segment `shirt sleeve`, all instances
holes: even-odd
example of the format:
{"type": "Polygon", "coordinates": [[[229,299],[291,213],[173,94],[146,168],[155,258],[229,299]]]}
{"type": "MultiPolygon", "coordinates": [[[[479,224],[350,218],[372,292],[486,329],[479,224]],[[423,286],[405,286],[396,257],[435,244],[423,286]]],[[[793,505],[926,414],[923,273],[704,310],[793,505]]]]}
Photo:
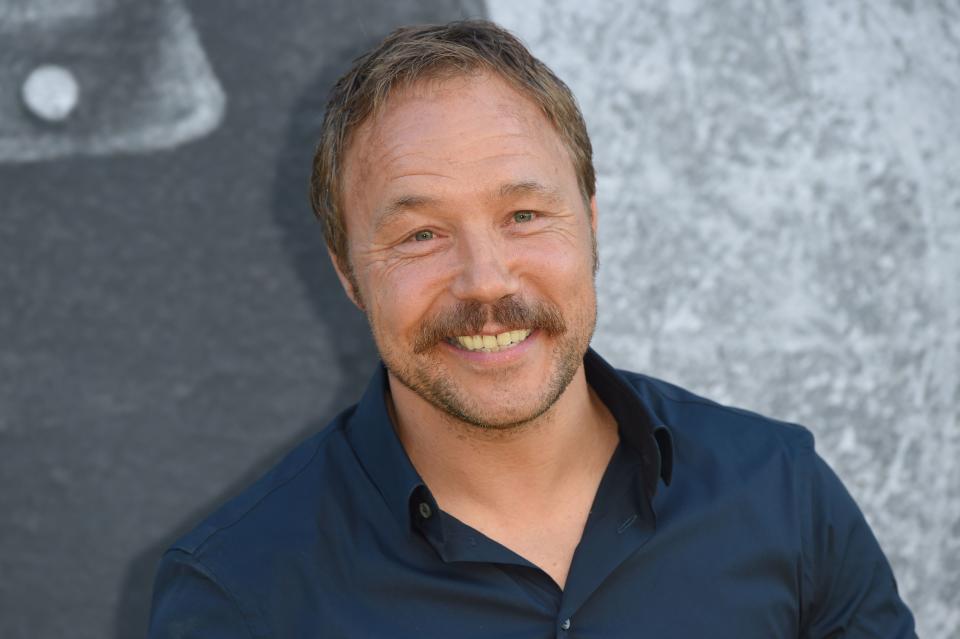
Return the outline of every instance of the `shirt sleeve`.
{"type": "Polygon", "coordinates": [[[235,598],[198,559],[181,550],[170,550],[162,557],[155,582],[148,635],[149,639],[232,639],[253,637],[248,621],[235,598]]]}
{"type": "Polygon", "coordinates": [[[807,466],[804,524],[806,528],[803,543],[803,577],[807,602],[804,602],[801,637],[805,639],[885,639],[916,638],[913,616],[900,597],[892,570],[862,513],[837,476],[811,446],[807,466]]]}

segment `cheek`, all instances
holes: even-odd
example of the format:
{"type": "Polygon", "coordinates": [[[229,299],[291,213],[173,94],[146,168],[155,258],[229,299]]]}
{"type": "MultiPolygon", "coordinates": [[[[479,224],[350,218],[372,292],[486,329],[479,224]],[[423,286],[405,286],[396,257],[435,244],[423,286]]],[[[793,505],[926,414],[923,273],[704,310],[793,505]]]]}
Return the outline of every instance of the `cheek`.
{"type": "Polygon", "coordinates": [[[374,318],[382,330],[392,334],[397,332],[412,334],[430,309],[432,301],[442,289],[444,266],[431,259],[423,259],[372,266],[368,273],[367,282],[372,301],[374,318]]]}
{"type": "Polygon", "coordinates": [[[552,241],[529,242],[519,250],[520,259],[527,274],[538,280],[552,283],[553,288],[567,288],[566,294],[581,294],[585,280],[593,280],[593,249],[589,238],[584,242],[580,239],[566,238],[559,242],[554,238],[548,238],[552,241]]]}

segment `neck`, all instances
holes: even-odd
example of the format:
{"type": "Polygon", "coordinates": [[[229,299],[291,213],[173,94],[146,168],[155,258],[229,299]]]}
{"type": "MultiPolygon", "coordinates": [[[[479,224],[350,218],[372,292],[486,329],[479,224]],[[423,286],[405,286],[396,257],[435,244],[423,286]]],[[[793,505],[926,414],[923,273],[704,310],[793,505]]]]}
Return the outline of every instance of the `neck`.
{"type": "Polygon", "coordinates": [[[596,485],[618,441],[616,422],[605,406],[588,385],[582,364],[574,378],[554,405],[541,416],[529,422],[503,429],[482,428],[459,421],[429,403],[390,375],[392,414],[400,439],[413,463],[443,509],[455,515],[459,512],[486,513],[492,517],[511,517],[519,511],[529,514],[554,507],[556,500],[584,482],[596,485]]]}

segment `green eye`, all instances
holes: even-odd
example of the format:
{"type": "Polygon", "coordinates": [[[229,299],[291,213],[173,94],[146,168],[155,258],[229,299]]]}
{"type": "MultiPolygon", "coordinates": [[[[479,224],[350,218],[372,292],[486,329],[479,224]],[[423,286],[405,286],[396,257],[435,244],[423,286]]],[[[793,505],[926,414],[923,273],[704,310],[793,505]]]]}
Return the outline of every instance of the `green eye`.
{"type": "Polygon", "coordinates": [[[433,239],[434,235],[432,231],[428,230],[423,230],[415,233],[413,237],[415,241],[424,241],[428,240],[433,239]]]}
{"type": "Polygon", "coordinates": [[[515,222],[520,223],[531,222],[534,218],[534,213],[530,211],[518,211],[513,214],[513,218],[515,222]]]}

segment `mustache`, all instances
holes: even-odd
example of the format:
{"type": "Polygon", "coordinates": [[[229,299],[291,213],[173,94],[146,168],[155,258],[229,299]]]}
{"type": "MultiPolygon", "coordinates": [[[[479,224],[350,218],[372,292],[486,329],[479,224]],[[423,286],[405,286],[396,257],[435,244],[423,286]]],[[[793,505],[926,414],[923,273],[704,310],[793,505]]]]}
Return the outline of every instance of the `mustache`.
{"type": "Polygon", "coordinates": [[[542,301],[529,303],[513,296],[507,296],[492,304],[485,304],[475,301],[465,301],[425,321],[420,327],[413,345],[414,353],[421,354],[441,341],[454,336],[480,334],[485,324],[494,323],[504,326],[504,330],[539,329],[550,335],[559,335],[566,332],[567,326],[557,306],[542,301]]]}

